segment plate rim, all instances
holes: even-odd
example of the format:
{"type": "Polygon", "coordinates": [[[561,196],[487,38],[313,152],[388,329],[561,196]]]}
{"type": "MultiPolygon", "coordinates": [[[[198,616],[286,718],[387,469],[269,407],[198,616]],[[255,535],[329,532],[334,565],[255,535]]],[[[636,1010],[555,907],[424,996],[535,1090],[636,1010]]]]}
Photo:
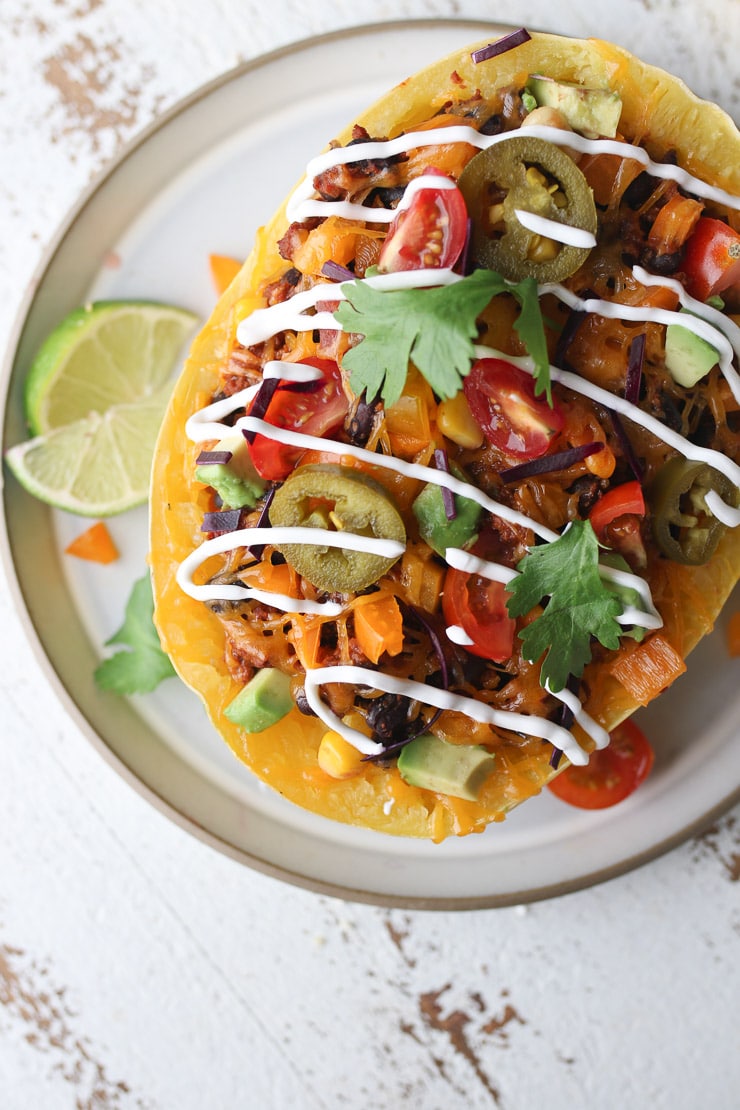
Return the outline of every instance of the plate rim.
{"type": "MultiPolygon", "coordinates": [[[[710,827],[740,800],[740,787],[730,792],[707,811],[664,839],[607,867],[598,868],[573,878],[502,894],[447,896],[405,896],[355,888],[313,877],[272,862],[232,843],[198,823],[138,776],[101,735],[59,675],[45,649],[17,573],[7,519],[5,485],[2,481],[0,557],[10,588],[10,595],[28,643],[47,681],[64,710],[92,746],[129,787],[175,825],[227,857],[259,873],[324,896],[387,908],[448,912],[501,908],[546,900],[595,886],[638,868],[659,857],[710,827]]],[[[462,18],[427,18],[390,20],[338,29],[289,43],[234,65],[181,98],[134,135],[93,175],[56,227],[36,265],[9,330],[7,347],[0,368],[0,427],[4,433],[10,381],[26,323],[42,282],[73,226],[107,182],[130,157],[173,120],[221,88],[296,51],[308,51],[329,42],[422,28],[435,29],[445,25],[459,29],[470,26],[471,34],[504,33],[513,26],[499,22],[462,18]]]]}

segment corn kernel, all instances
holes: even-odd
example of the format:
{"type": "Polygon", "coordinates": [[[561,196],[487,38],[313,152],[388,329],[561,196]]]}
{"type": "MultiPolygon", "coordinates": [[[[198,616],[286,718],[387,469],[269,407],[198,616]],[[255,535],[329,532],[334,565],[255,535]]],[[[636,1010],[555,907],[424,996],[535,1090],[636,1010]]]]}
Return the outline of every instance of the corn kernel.
{"type": "Polygon", "coordinates": [[[548,237],[535,234],[532,239],[527,254],[528,261],[539,263],[553,260],[559,253],[560,247],[558,243],[548,237]]]}
{"type": "Polygon", "coordinates": [[[535,189],[539,186],[541,188],[547,188],[547,179],[538,168],[534,166],[531,166],[526,169],[525,177],[527,184],[531,189],[535,189]]]}
{"type": "Polygon", "coordinates": [[[584,460],[587,470],[595,476],[602,479],[608,479],[613,473],[616,466],[616,459],[613,452],[609,446],[605,444],[601,451],[589,456],[584,460]]]}
{"type": "Polygon", "coordinates": [[[504,222],[505,216],[505,211],[503,203],[497,203],[490,206],[488,214],[489,225],[493,228],[499,224],[504,222]]]}
{"type": "Polygon", "coordinates": [[[363,770],[363,755],[338,733],[334,731],[328,731],[322,736],[318,751],[318,763],[321,769],[331,777],[338,780],[347,779],[355,776],[363,770]]]}
{"type": "Polygon", "coordinates": [[[464,392],[460,390],[455,396],[440,403],[437,413],[437,422],[440,432],[459,446],[468,449],[474,449],[480,447],[484,441],[484,436],[482,430],[470,411],[464,392]]]}
{"type": "Polygon", "coordinates": [[[419,597],[419,603],[425,612],[435,612],[439,607],[446,568],[431,561],[426,565],[420,586],[419,597]]]}

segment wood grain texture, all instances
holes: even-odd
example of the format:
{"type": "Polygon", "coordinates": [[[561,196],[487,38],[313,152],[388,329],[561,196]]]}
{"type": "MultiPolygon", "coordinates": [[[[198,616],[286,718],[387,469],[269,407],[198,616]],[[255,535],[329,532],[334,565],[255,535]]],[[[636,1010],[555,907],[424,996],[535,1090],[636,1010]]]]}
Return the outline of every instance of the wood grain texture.
{"type": "MultiPolygon", "coordinates": [[[[737,1017],[740,916],[740,810],[726,816],[704,834],[644,868],[594,889],[529,907],[461,914],[390,911],[322,898],[248,871],[187,835],[151,808],[105,765],[64,713],[43,677],[3,583],[0,587],[0,1099],[3,1110],[87,1108],[98,1110],[219,1110],[227,1108],[390,1110],[400,1104],[434,1110],[650,1108],[732,1110],[740,1087],[737,1017]]],[[[45,245],[80,190],[121,145],[177,99],[238,61],[301,37],[358,22],[357,5],[335,0],[310,7],[295,0],[272,0],[270,5],[214,0],[3,0],[0,28],[0,337],[4,340],[45,245]]],[[[404,0],[374,5],[371,18],[492,16],[554,30],[610,38],[683,76],[692,87],[740,116],[736,55],[740,42],[740,6],[733,0],[703,6],[677,0],[574,0],[553,27],[553,5],[536,0],[499,9],[466,0],[404,0]]]]}

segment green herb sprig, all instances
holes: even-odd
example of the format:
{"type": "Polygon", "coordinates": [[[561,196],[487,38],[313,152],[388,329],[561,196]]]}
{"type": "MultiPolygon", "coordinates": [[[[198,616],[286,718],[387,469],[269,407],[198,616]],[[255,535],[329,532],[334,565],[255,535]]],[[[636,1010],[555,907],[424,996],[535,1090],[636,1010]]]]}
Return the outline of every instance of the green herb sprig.
{"type": "Polygon", "coordinates": [[[366,282],[358,281],[342,286],[347,298],[333,313],[345,332],[363,335],[363,339],[343,356],[343,365],[350,373],[350,385],[358,396],[364,392],[369,399],[380,397],[386,407],[393,405],[402,395],[410,360],[418,368],[441,400],[449,399],[458,392],[476,357],[474,342],[478,335],[477,319],[494,296],[504,293],[514,296],[521,306],[515,326],[536,366],[535,386],[537,394],[545,392],[551,404],[551,389],[547,348],[536,282],[532,277],[512,284],[495,271],[478,270],[453,284],[421,289],[379,290],[366,282]]]}
{"type": "Polygon", "coordinates": [[[508,586],[510,596],[507,605],[510,616],[514,618],[525,615],[547,598],[543,612],[520,631],[524,658],[533,663],[544,656],[541,669],[541,683],[555,693],[564,688],[570,675],[580,677],[592,656],[591,641],[593,636],[607,649],[618,649],[621,628],[616,619],[623,609],[622,601],[603,582],[599,573],[599,544],[590,522],[574,520],[557,540],[533,548],[517,566],[521,573],[508,586]]]}
{"type": "Polygon", "coordinates": [[[94,679],[99,688],[120,695],[127,695],[151,692],[163,680],[175,674],[171,661],[162,649],[153,620],[154,607],[150,576],[146,575],[135,582],[127,603],[123,625],[106,643],[110,645],[122,644],[131,649],[117,652],[98,666],[94,673],[94,679]]]}

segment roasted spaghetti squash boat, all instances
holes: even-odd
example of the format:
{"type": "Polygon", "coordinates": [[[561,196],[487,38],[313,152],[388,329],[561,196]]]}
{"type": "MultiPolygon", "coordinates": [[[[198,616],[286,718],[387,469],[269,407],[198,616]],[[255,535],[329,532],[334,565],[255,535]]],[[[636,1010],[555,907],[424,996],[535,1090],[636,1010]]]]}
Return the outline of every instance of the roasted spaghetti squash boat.
{"type": "Polygon", "coordinates": [[[326,817],[392,834],[436,839],[482,830],[608,741],[609,731],[681,676],[689,650],[711,629],[740,572],[740,331],[740,139],[732,121],[717,107],[699,100],[679,81],[610,44],[522,32],[445,57],[396,87],[316,156],[293,194],[258,235],[253,251],[197,339],[168,409],[157,447],[152,488],[151,558],[158,630],[180,676],[201,696],[217,730],[254,773],[291,801],[326,817]]]}

